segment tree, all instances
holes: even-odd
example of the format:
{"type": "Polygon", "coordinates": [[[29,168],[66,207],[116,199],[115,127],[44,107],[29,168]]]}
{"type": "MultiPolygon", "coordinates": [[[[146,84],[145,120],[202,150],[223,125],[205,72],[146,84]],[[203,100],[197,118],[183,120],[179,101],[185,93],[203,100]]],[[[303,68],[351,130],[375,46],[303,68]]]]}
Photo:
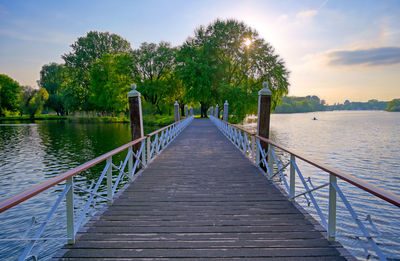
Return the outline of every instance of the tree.
{"type": "Polygon", "coordinates": [[[68,69],[64,65],[60,64],[53,63],[46,65],[42,66],[40,73],[40,81],[39,79],[38,84],[41,88],[45,88],[49,94],[49,98],[46,102],[45,106],[52,109],[56,111],[57,115],[64,115],[66,111],[63,94],[63,89],[69,76],[68,73],[68,69]]]}
{"type": "Polygon", "coordinates": [[[14,81],[13,79],[8,76],[4,74],[0,74],[0,115],[4,115],[4,111],[6,110],[13,111],[17,111],[19,107],[19,100],[20,96],[21,88],[18,82],[14,81]]]}
{"type": "Polygon", "coordinates": [[[20,105],[19,109],[21,117],[24,113],[27,113],[27,108],[29,104],[29,102],[33,97],[37,90],[33,88],[30,86],[24,86],[23,85],[22,90],[20,97],[20,105]]]}
{"type": "Polygon", "coordinates": [[[228,99],[232,109],[231,111],[238,119],[242,119],[247,113],[257,111],[257,93],[262,87],[264,81],[268,82],[272,92],[272,110],[274,110],[281,97],[288,93],[288,73],[283,61],[275,52],[271,45],[258,36],[257,32],[243,23],[235,20],[217,20],[206,27],[202,26],[195,31],[195,35],[184,43],[179,52],[177,59],[177,69],[186,89],[186,94],[189,99],[200,103],[202,117],[206,116],[206,111],[211,104],[217,103],[221,105],[228,99]],[[232,92],[238,94],[233,96],[232,92]]]}
{"type": "Polygon", "coordinates": [[[175,49],[171,47],[170,43],[165,42],[161,42],[158,44],[143,42],[139,49],[132,51],[134,79],[138,86],[138,90],[143,96],[146,101],[151,103],[155,107],[156,113],[163,113],[160,106],[164,98],[165,98],[171,94],[170,84],[173,77],[173,74],[175,62],[175,49]]]}
{"type": "Polygon", "coordinates": [[[70,105],[75,109],[91,109],[91,105],[88,101],[90,95],[89,91],[90,79],[90,71],[95,61],[102,58],[103,55],[108,54],[113,54],[111,55],[126,53],[131,51],[130,43],[118,35],[106,32],[89,31],[85,37],[79,37],[75,43],[71,45],[73,51],[62,56],[66,66],[72,69],[70,75],[71,79],[69,85],[69,89],[67,93],[70,99],[70,105]]]}
{"type": "Polygon", "coordinates": [[[393,99],[393,100],[389,102],[387,106],[386,111],[400,111],[400,99],[393,99]]]}
{"type": "Polygon", "coordinates": [[[130,90],[130,86],[133,81],[132,70],[133,63],[130,53],[127,53],[118,55],[107,54],[103,55],[101,59],[94,63],[90,73],[91,79],[90,93],[91,93],[89,100],[96,110],[103,111],[107,111],[116,113],[124,111],[128,109],[127,94],[130,90]]]}
{"type": "Polygon", "coordinates": [[[23,91],[26,91],[26,97],[28,97],[28,99],[25,104],[24,111],[26,113],[32,118],[34,118],[34,115],[38,113],[42,110],[45,103],[49,98],[49,95],[46,89],[42,88],[38,90],[34,90],[32,93],[32,87],[28,87],[23,91]]]}

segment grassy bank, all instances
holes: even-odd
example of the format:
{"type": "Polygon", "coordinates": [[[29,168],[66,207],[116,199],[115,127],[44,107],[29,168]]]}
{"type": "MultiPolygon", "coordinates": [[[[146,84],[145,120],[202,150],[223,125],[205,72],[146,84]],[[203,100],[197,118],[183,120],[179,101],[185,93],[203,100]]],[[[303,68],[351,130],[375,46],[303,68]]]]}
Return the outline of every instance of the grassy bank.
{"type": "Polygon", "coordinates": [[[16,121],[35,120],[61,120],[66,119],[69,117],[67,116],[61,116],[53,115],[41,114],[39,115],[35,115],[32,119],[31,117],[27,115],[19,116],[10,116],[0,117],[0,121],[16,121]]]}
{"type": "MultiPolygon", "coordinates": [[[[130,121],[128,117],[124,115],[120,115],[118,116],[96,116],[92,117],[72,116],[68,117],[69,120],[73,122],[88,123],[94,123],[98,122],[105,123],[129,123],[130,121]]],[[[170,124],[174,122],[174,116],[164,115],[143,115],[143,124],[149,126],[165,126],[170,124]]]]}
{"type": "MultiPolygon", "coordinates": [[[[92,117],[72,116],[59,116],[55,115],[39,114],[41,115],[36,115],[32,118],[26,115],[22,116],[14,116],[0,117],[0,121],[21,121],[44,120],[63,120],[67,119],[72,122],[85,123],[128,123],[130,122],[128,117],[124,115],[116,116],[96,116],[92,117]]],[[[165,126],[174,123],[174,115],[143,115],[143,124],[147,126],[165,126]]]]}

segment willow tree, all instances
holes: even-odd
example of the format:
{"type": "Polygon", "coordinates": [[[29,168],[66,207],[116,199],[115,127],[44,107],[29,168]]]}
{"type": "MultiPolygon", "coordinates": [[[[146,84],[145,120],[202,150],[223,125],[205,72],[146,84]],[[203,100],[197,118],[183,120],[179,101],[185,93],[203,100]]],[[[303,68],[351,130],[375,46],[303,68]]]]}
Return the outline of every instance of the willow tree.
{"type": "Polygon", "coordinates": [[[216,103],[223,104],[224,100],[229,100],[231,111],[239,121],[248,113],[257,112],[257,93],[262,87],[263,81],[268,81],[271,87],[272,95],[272,110],[274,110],[281,97],[288,93],[288,72],[282,59],[276,54],[274,49],[270,44],[260,37],[256,31],[242,22],[234,20],[217,20],[208,26],[200,26],[195,32],[194,37],[188,38],[181,48],[177,60],[177,69],[186,89],[186,96],[196,102],[200,102],[202,109],[202,116],[206,116],[205,112],[210,105],[216,103]]]}
{"type": "MultiPolygon", "coordinates": [[[[159,44],[143,42],[138,49],[132,51],[133,65],[133,75],[138,87],[138,91],[142,94],[145,100],[153,105],[156,113],[162,113],[161,104],[169,99],[171,95],[171,85],[173,82],[176,50],[172,48],[170,43],[166,42],[160,42],[159,44]]],[[[179,88],[178,84],[175,88],[179,88]]]]}

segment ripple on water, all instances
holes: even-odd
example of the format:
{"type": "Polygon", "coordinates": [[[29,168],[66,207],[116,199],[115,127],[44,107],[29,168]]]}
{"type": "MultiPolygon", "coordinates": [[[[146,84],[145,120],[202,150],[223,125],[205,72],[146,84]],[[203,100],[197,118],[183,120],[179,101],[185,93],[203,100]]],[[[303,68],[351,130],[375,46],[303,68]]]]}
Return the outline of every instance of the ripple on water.
{"type": "MultiPolygon", "coordinates": [[[[360,178],[395,194],[400,195],[399,187],[400,183],[400,113],[390,113],[379,111],[343,111],[341,112],[327,112],[292,114],[273,114],[271,118],[271,138],[278,143],[295,150],[342,171],[360,178]],[[310,120],[314,115],[320,120],[317,121],[310,120]]],[[[371,214],[374,222],[382,234],[377,240],[383,251],[389,258],[400,259],[400,212],[398,208],[375,197],[345,182],[338,181],[339,185],[361,219],[365,221],[366,215],[371,214]]],[[[361,259],[365,259],[366,257],[359,242],[349,237],[348,234],[360,234],[343,203],[339,200],[337,208],[338,229],[339,239],[354,255],[361,259]]],[[[326,183],[328,179],[326,174],[300,161],[299,165],[304,176],[311,176],[314,184],[319,185],[326,183]]],[[[327,214],[327,190],[321,190],[315,194],[323,211],[327,214]]],[[[314,209],[308,206],[304,207],[319,220],[314,209]]],[[[255,132],[257,125],[253,123],[245,127],[255,132]]],[[[297,187],[301,187],[300,181],[296,181],[297,187]]],[[[302,203],[306,203],[304,199],[299,199],[302,203]]]]}

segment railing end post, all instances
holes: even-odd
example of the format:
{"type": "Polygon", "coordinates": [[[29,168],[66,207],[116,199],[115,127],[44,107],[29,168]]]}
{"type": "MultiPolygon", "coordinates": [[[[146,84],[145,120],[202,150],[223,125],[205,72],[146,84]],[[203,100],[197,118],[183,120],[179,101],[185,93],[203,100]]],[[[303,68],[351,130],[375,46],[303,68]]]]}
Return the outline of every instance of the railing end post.
{"type": "Polygon", "coordinates": [[[68,241],[67,239],[67,244],[74,244],[75,242],[75,235],[74,214],[74,206],[73,185],[73,177],[71,177],[66,180],[66,185],[68,186],[69,185],[70,187],[66,195],[66,223],[67,235],[68,241]]]}
{"type": "Polygon", "coordinates": [[[329,203],[328,224],[328,230],[327,228],[328,236],[328,240],[332,242],[336,241],[336,211],[337,197],[337,193],[335,188],[333,184],[337,184],[337,177],[334,175],[330,174],[329,177],[329,203]]]}
{"type": "Polygon", "coordinates": [[[110,204],[112,203],[113,199],[113,191],[112,174],[112,157],[108,157],[106,161],[108,165],[107,172],[107,198],[108,198],[107,202],[110,204]]]}
{"type": "Polygon", "coordinates": [[[290,199],[291,201],[295,201],[294,196],[295,198],[295,185],[296,187],[295,178],[295,165],[294,167],[295,161],[295,156],[292,154],[290,154],[290,191],[289,196],[290,194],[290,199]]]}

